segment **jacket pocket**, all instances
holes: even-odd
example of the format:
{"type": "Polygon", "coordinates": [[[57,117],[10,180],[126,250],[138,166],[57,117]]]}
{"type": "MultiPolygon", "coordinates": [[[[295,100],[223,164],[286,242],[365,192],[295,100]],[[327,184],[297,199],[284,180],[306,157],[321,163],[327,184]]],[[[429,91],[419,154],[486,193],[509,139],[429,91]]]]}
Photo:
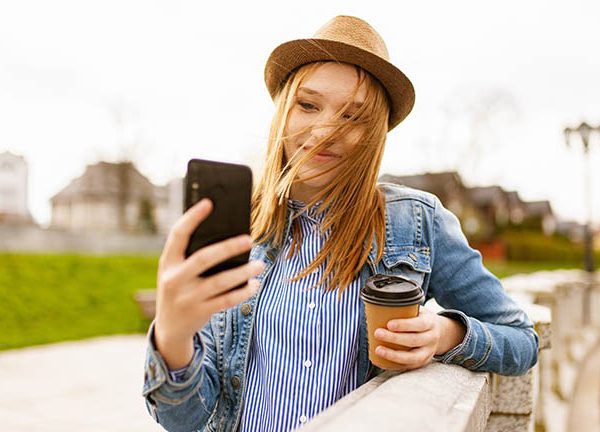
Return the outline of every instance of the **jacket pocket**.
{"type": "Polygon", "coordinates": [[[430,252],[429,248],[420,248],[408,247],[406,248],[386,249],[382,260],[387,274],[399,275],[411,279],[422,287],[426,275],[431,273],[430,256],[430,252]]]}

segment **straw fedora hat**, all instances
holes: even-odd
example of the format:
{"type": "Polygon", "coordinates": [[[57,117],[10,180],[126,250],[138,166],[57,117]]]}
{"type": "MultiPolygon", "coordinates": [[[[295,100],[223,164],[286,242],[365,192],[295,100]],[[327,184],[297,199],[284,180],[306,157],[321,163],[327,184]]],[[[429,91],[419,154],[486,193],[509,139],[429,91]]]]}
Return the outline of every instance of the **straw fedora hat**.
{"type": "Polygon", "coordinates": [[[280,91],[291,72],[304,64],[320,61],[335,61],[357,65],[370,73],[379,80],[387,92],[391,105],[390,116],[388,124],[388,130],[392,130],[396,126],[409,114],[413,107],[415,99],[415,95],[413,85],[403,72],[390,63],[387,48],[381,36],[364,20],[350,16],[337,16],[328,22],[316,32],[313,38],[293,40],[282,44],[275,48],[268,58],[265,68],[265,82],[272,99],[280,91]]]}

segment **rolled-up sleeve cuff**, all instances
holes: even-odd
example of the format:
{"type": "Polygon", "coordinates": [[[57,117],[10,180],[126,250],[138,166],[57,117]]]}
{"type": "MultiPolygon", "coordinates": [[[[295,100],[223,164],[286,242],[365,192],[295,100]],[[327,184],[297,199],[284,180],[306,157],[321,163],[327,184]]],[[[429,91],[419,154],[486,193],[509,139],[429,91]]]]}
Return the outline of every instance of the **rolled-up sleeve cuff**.
{"type": "Polygon", "coordinates": [[[462,312],[457,310],[443,310],[438,314],[461,322],[466,327],[466,333],[461,343],[444,354],[434,356],[434,360],[447,364],[456,364],[472,370],[476,370],[482,366],[487,360],[491,352],[492,344],[492,337],[485,325],[478,321],[469,317],[462,312]]]}
{"type": "Polygon", "coordinates": [[[190,398],[202,383],[202,376],[201,371],[206,351],[200,334],[196,333],[194,337],[194,351],[192,359],[189,365],[185,368],[176,371],[176,377],[174,377],[156,347],[154,339],[154,330],[155,324],[153,321],[148,332],[148,345],[145,368],[143,394],[145,397],[152,393],[152,398],[171,404],[179,404],[190,398]]]}

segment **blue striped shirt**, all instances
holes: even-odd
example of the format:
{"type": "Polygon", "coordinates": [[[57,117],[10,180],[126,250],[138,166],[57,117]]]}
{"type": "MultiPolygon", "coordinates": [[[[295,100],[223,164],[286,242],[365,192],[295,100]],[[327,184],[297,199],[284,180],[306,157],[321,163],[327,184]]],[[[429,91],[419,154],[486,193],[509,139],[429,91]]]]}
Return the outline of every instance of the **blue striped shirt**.
{"type": "MultiPolygon", "coordinates": [[[[288,431],[298,427],[357,387],[357,355],[359,320],[359,278],[355,279],[338,300],[338,291],[327,292],[321,288],[311,288],[323,274],[324,266],[299,281],[289,282],[291,278],[313,261],[322,247],[326,236],[321,231],[320,227],[324,214],[317,215],[317,205],[296,219],[302,233],[302,244],[295,255],[288,259],[292,237],[291,233],[276,259],[271,273],[265,281],[257,307],[251,344],[240,431],[288,431]]],[[[303,204],[296,201],[290,201],[290,209],[297,212],[303,204]]]]}

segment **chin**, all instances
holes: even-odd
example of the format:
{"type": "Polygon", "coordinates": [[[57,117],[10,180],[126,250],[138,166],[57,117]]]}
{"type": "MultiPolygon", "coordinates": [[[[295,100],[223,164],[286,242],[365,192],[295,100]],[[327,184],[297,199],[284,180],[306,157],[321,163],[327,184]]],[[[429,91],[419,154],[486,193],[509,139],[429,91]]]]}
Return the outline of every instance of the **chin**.
{"type": "Polygon", "coordinates": [[[315,190],[315,192],[322,189],[331,183],[335,177],[335,174],[329,173],[326,175],[322,176],[301,182],[298,184],[304,187],[315,190]]]}

